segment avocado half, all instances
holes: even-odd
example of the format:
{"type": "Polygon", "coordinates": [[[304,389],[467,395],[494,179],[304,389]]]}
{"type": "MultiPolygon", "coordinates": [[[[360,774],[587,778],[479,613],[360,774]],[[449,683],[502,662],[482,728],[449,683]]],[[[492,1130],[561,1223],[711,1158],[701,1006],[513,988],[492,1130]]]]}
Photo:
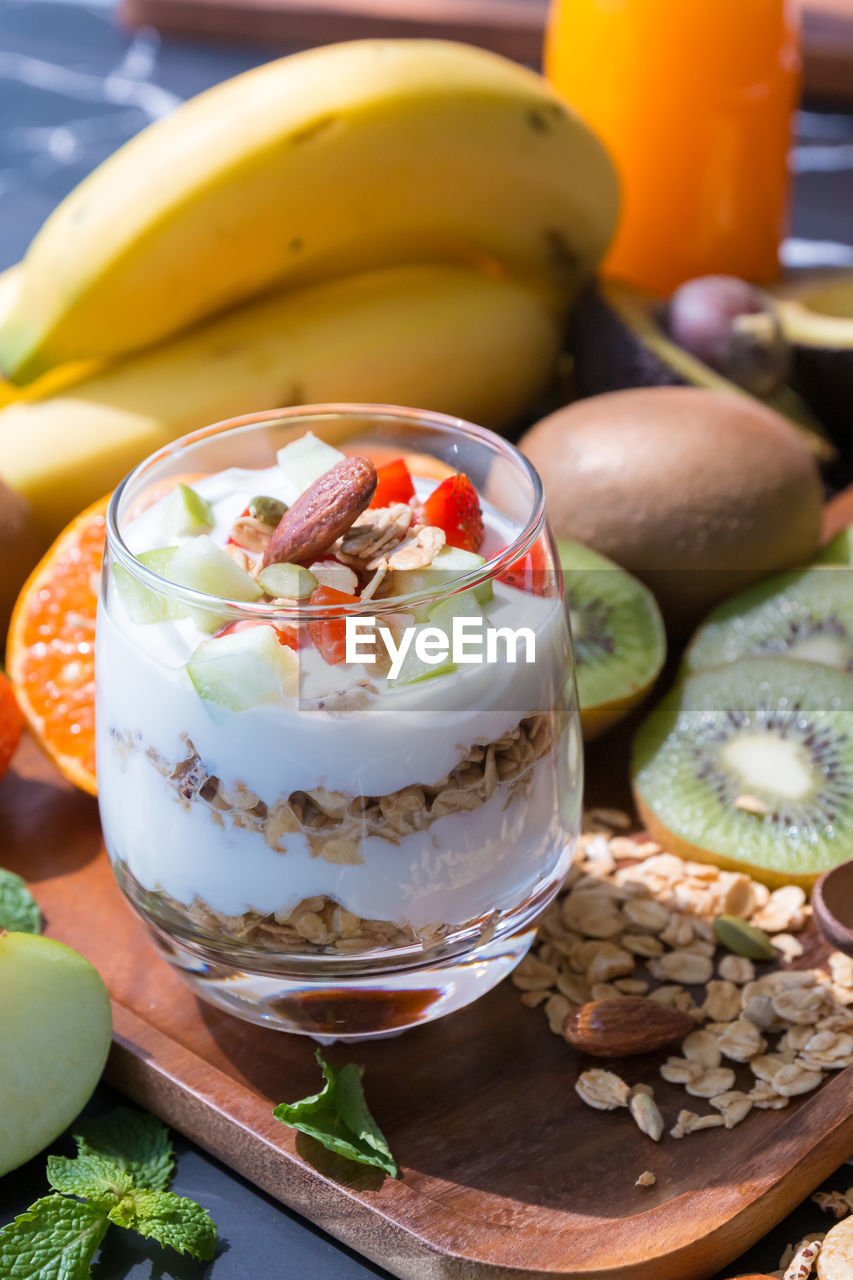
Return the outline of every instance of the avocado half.
{"type": "Polygon", "coordinates": [[[777,304],[783,329],[793,351],[793,376],[795,385],[833,434],[848,436],[853,428],[853,270],[798,273],[770,290],[777,304]]]}
{"type": "MultiPolygon", "coordinates": [[[[669,338],[658,318],[662,303],[656,297],[619,282],[598,281],[587,288],[578,301],[571,322],[570,342],[578,391],[583,396],[644,386],[694,386],[743,395],[750,394],[685,351],[669,338]]],[[[789,419],[802,431],[816,457],[823,462],[835,459],[836,450],[823,434],[820,424],[797,393],[786,385],[760,401],[789,419]]]]}

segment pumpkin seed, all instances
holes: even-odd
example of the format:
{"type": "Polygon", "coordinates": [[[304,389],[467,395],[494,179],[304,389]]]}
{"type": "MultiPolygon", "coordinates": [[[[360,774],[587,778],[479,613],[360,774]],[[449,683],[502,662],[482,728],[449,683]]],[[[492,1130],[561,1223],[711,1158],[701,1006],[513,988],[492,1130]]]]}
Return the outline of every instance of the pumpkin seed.
{"type": "Polygon", "coordinates": [[[308,569],[299,565],[284,562],[271,564],[261,570],[258,576],[258,582],[262,589],[271,597],[301,600],[308,598],[318,585],[318,580],[308,569]]]}
{"type": "Polygon", "coordinates": [[[732,953],[751,959],[769,961],[776,958],[776,952],[768,935],[762,930],[738,917],[722,915],[714,920],[714,934],[719,943],[732,953]]]}
{"type": "Polygon", "coordinates": [[[269,528],[275,529],[288,508],[286,504],[275,498],[263,495],[259,495],[252,498],[249,503],[249,514],[269,528]]]}

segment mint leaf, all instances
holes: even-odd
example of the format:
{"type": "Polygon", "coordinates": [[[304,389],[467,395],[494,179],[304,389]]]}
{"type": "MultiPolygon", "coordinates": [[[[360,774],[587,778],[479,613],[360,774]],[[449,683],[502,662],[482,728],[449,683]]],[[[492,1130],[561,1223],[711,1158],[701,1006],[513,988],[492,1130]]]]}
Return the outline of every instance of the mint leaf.
{"type": "Polygon", "coordinates": [[[27,888],[24,880],[13,872],[0,868],[0,929],[38,934],[41,929],[41,916],[39,907],[27,888]]]}
{"type": "Polygon", "coordinates": [[[134,1186],[161,1191],[168,1190],[173,1170],[173,1155],[167,1127],[152,1115],[122,1106],[103,1116],[98,1116],[79,1123],[74,1136],[80,1156],[96,1156],[110,1161],[129,1176],[134,1186]]]}
{"type": "Polygon", "coordinates": [[[191,1199],[178,1196],[168,1191],[138,1190],[131,1192],[109,1212],[110,1221],[121,1227],[132,1230],[144,1237],[151,1238],[178,1251],[203,1261],[213,1259],[217,1238],[217,1228],[207,1211],[191,1199]]]}
{"type": "Polygon", "coordinates": [[[337,1074],[336,1091],[338,1112],[349,1130],[356,1135],[357,1139],[368,1146],[376,1155],[376,1163],[394,1178],[400,1173],[386,1140],[367,1107],[362,1084],[364,1069],[349,1063],[337,1074]]]}
{"type": "Polygon", "coordinates": [[[106,1210],[100,1206],[67,1199],[57,1195],[50,1195],[35,1202],[29,1209],[0,1231],[0,1275],[11,1280],[89,1280],[91,1260],[107,1229],[108,1224],[106,1210]]]}
{"type": "Polygon", "coordinates": [[[378,1167],[391,1176],[398,1176],[399,1170],[385,1139],[368,1110],[361,1082],[364,1069],[351,1063],[339,1070],[324,1060],[321,1050],[317,1050],[316,1056],[326,1082],[321,1092],[292,1104],[282,1103],[272,1113],[277,1120],[314,1138],[329,1150],[355,1162],[378,1167]]]}
{"type": "Polygon", "coordinates": [[[49,1155],[47,1162],[47,1177],[50,1184],[55,1190],[65,1195],[70,1195],[107,1202],[107,1207],[119,1200],[133,1189],[133,1181],[129,1173],[122,1169],[115,1159],[92,1154],[69,1158],[49,1155]]]}

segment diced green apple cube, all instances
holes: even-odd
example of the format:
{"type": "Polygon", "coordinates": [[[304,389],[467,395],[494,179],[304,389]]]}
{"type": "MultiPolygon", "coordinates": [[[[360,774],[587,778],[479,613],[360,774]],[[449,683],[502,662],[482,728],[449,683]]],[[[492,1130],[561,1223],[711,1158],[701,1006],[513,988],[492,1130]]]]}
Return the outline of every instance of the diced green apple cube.
{"type": "MultiPolygon", "coordinates": [[[[395,595],[406,595],[431,590],[440,591],[446,582],[475,571],[486,563],[484,557],[460,548],[445,546],[438,553],[428,567],[409,570],[399,570],[395,572],[395,595]]],[[[488,604],[493,598],[492,580],[487,580],[472,589],[471,593],[479,604],[488,604]]]]}
{"type": "Polygon", "coordinates": [[[207,535],[201,535],[192,541],[184,544],[174,553],[169,570],[170,579],[179,585],[222,599],[249,602],[258,600],[264,592],[254,579],[231,559],[229,555],[207,535]]]}
{"type": "MultiPolygon", "coordinates": [[[[147,624],[185,617],[188,611],[181,603],[165,593],[146,586],[135,577],[133,573],[116,563],[113,567],[114,582],[131,622],[138,624],[147,624]]],[[[138,561],[165,579],[170,579],[170,565],[177,550],[176,546],[152,549],[137,556],[138,561]]]]}
{"type": "Polygon", "coordinates": [[[199,695],[204,699],[234,711],[241,711],[263,704],[277,704],[298,693],[298,657],[294,650],[280,643],[273,626],[259,626],[202,641],[198,646],[187,663],[188,674],[199,695]]]}
{"type": "Polygon", "coordinates": [[[316,480],[346,456],[309,432],[277,451],[277,462],[283,473],[280,497],[290,506],[316,480]]]}
{"type": "MultiPolygon", "coordinates": [[[[484,636],[485,614],[470,592],[463,592],[433,605],[429,612],[428,622],[418,627],[396,677],[390,682],[395,686],[409,684],[450,673],[458,669],[453,657],[453,625],[455,617],[473,619],[482,623],[481,627],[470,627],[465,638],[467,652],[473,655],[476,651],[476,639],[478,634],[484,636]],[[434,663],[428,662],[418,654],[418,635],[422,636],[426,630],[437,630],[446,640],[447,657],[434,663]]],[[[436,648],[439,642],[436,635],[436,648]]]]}
{"type": "MultiPolygon", "coordinates": [[[[453,625],[453,620],[458,617],[479,620],[485,627],[486,619],[486,614],[477,601],[473,592],[465,591],[446,598],[430,607],[428,618],[432,625],[441,627],[447,631],[448,635],[452,635],[453,625]]],[[[470,634],[476,634],[476,628],[470,628],[470,634]]]]}
{"type": "Polygon", "coordinates": [[[445,636],[448,648],[447,657],[436,662],[427,662],[417,654],[418,637],[427,631],[435,629],[432,623],[424,623],[415,628],[411,643],[402,662],[396,677],[389,677],[389,683],[395,687],[414,683],[451,673],[455,669],[450,650],[449,637],[445,636]]]}
{"type": "Polygon", "coordinates": [[[215,521],[211,504],[193,489],[180,482],[158,505],[158,526],[169,537],[194,536],[205,532],[213,527],[215,521]]]}
{"type": "MultiPolygon", "coordinates": [[[[208,535],[203,534],[185,543],[175,552],[169,568],[169,578],[177,584],[222,599],[253,603],[263,595],[262,589],[249,574],[242,570],[208,535]]],[[[209,632],[216,631],[222,624],[224,615],[214,607],[208,608],[193,607],[189,612],[201,629],[209,632]]]]}

